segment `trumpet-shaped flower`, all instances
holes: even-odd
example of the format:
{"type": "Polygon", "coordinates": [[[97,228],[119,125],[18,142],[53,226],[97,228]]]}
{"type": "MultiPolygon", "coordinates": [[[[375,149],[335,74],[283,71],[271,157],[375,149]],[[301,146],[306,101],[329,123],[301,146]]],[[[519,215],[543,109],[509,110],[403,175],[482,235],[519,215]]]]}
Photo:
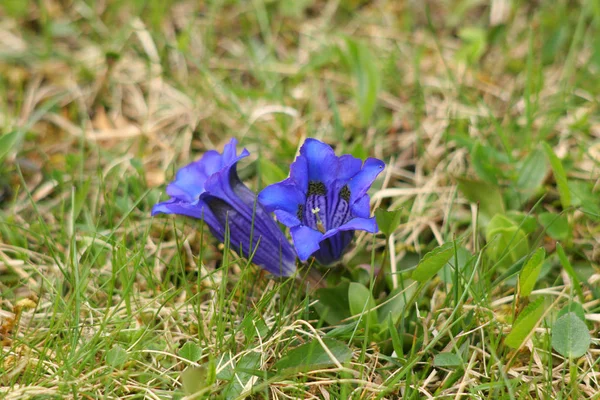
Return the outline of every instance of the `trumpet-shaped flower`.
{"type": "Polygon", "coordinates": [[[290,228],[291,235],[299,258],[304,262],[312,255],[322,264],[330,264],[340,259],[353,237],[355,230],[362,230],[373,233],[379,231],[374,217],[370,217],[369,197],[367,192],[376,177],[384,169],[384,163],[380,160],[370,157],[364,162],[350,155],[336,156],[332,148],[328,145],[315,139],[307,139],[300,150],[300,154],[291,166],[289,178],[265,188],[259,195],[259,200],[269,212],[273,210],[279,221],[290,228]]]}
{"type": "Polygon", "coordinates": [[[249,155],[248,151],[244,149],[240,155],[236,155],[236,140],[232,139],[221,154],[213,150],[206,152],[201,159],[182,168],[177,172],[175,180],[167,186],[166,191],[172,199],[155,205],[152,211],[153,216],[160,213],[167,214],[179,214],[203,220],[218,239],[224,243],[227,231],[232,249],[245,257],[251,257],[253,262],[276,276],[292,276],[296,269],[296,254],[277,224],[266,210],[256,200],[256,194],[242,183],[237,174],[236,165],[239,160],[249,155]]]}

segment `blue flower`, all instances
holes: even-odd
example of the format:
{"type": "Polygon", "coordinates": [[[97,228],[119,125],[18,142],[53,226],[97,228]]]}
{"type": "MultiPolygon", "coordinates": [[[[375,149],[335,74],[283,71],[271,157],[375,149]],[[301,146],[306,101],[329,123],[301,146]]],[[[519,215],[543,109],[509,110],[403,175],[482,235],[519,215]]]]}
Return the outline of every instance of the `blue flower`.
{"type": "Polygon", "coordinates": [[[373,182],[385,165],[381,160],[369,158],[364,162],[350,155],[336,156],[333,150],[330,146],[315,139],[307,139],[300,150],[300,154],[291,166],[289,178],[265,188],[259,195],[259,200],[268,211],[273,211],[280,222],[289,227],[298,256],[304,262],[312,255],[322,264],[330,264],[340,259],[353,237],[355,229],[374,233],[378,231],[375,219],[370,217],[369,197],[367,192],[373,182]]]}
{"type": "Polygon", "coordinates": [[[252,262],[277,276],[292,276],[296,269],[296,255],[292,247],[272,217],[256,200],[256,194],[242,183],[237,174],[236,165],[239,160],[249,155],[248,151],[244,149],[240,155],[236,155],[236,140],[232,139],[221,154],[213,150],[206,152],[201,159],[182,168],[177,172],[175,181],[167,185],[166,192],[172,199],[155,205],[152,211],[153,216],[160,213],[169,214],[178,214],[204,220],[212,232],[221,242],[225,241],[227,225],[232,249],[245,257],[252,256],[252,262]]]}

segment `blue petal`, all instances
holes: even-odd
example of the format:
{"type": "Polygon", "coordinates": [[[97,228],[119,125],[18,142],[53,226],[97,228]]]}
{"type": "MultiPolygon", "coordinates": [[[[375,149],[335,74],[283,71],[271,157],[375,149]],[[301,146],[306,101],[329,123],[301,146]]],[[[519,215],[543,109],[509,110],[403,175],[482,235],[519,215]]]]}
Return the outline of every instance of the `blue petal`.
{"type": "Polygon", "coordinates": [[[334,229],[344,224],[353,217],[349,203],[339,195],[331,196],[330,203],[333,206],[335,203],[335,208],[328,212],[328,218],[327,229],[334,229]]]}
{"type": "Polygon", "coordinates": [[[323,265],[331,264],[339,260],[343,255],[348,246],[351,242],[354,235],[354,230],[363,230],[374,233],[378,231],[375,218],[354,218],[343,225],[337,228],[329,230],[322,236],[319,245],[319,249],[312,254],[323,265]]]}
{"type": "Polygon", "coordinates": [[[296,184],[298,188],[302,193],[306,194],[308,187],[309,180],[308,175],[308,165],[306,157],[299,155],[296,159],[290,166],[290,179],[296,184]]]}
{"type": "Polygon", "coordinates": [[[169,196],[188,202],[192,202],[196,201],[204,190],[204,183],[209,175],[206,171],[207,164],[212,166],[212,162],[206,163],[206,155],[201,160],[193,162],[183,167],[177,171],[175,180],[167,186],[166,191],[169,196]]]}
{"type": "Polygon", "coordinates": [[[300,220],[296,217],[300,205],[303,205],[306,199],[304,194],[298,188],[295,182],[290,178],[281,182],[268,186],[259,193],[258,198],[259,202],[265,207],[267,211],[275,211],[278,218],[285,226],[294,226],[300,224],[300,220]]]}
{"type": "Polygon", "coordinates": [[[199,219],[203,219],[203,210],[206,210],[205,204],[201,202],[195,204],[182,202],[175,199],[171,199],[168,201],[159,203],[153,206],[151,214],[152,216],[156,216],[158,214],[176,214],[183,215],[199,219]]]}
{"type": "Polygon", "coordinates": [[[199,169],[203,176],[205,177],[204,180],[209,176],[216,172],[222,168],[224,164],[224,160],[222,154],[214,150],[211,150],[204,153],[200,160],[195,163],[199,164],[199,169]]]}
{"type": "Polygon", "coordinates": [[[230,234],[232,239],[236,239],[238,246],[243,246],[243,255],[248,257],[256,246],[256,240],[261,239],[261,244],[254,254],[253,262],[272,273],[279,276],[291,276],[294,272],[296,255],[278,225],[264,207],[258,202],[256,194],[248,188],[238,179],[235,163],[224,168],[210,177],[205,184],[206,192],[202,194],[201,199],[206,199],[215,215],[225,222],[225,212],[230,215],[231,221],[236,226],[230,225],[230,234]],[[215,209],[214,204],[220,204],[212,199],[218,199],[226,205],[219,210],[215,209]],[[253,239],[252,249],[248,250],[248,246],[251,234],[253,239]]]}
{"type": "MultiPolygon", "coordinates": [[[[236,157],[237,152],[236,148],[237,144],[237,140],[236,138],[232,138],[228,144],[224,146],[222,157],[225,165],[229,164],[231,162],[235,162],[240,159],[236,157]]],[[[246,151],[245,148],[243,152],[246,151]]]]}
{"type": "Polygon", "coordinates": [[[251,213],[253,213],[253,220],[254,226],[265,234],[269,235],[270,239],[281,241],[282,240],[288,242],[278,225],[270,214],[262,205],[258,200],[256,194],[240,182],[236,187],[236,193],[246,192],[246,195],[240,195],[240,196],[248,207],[251,213]]]}
{"type": "Polygon", "coordinates": [[[346,154],[339,157],[339,169],[337,179],[339,187],[337,188],[338,190],[350,180],[354,176],[360,172],[363,163],[361,159],[346,154]]]}
{"type": "Polygon", "coordinates": [[[312,194],[307,197],[304,207],[304,218],[303,220],[304,224],[313,229],[327,229],[328,217],[328,199],[326,195],[312,194]]]}
{"type": "Polygon", "coordinates": [[[348,246],[351,242],[354,235],[354,231],[338,231],[336,234],[321,240],[319,250],[312,254],[320,264],[326,265],[331,264],[339,260],[343,255],[348,246]]]}
{"type": "Polygon", "coordinates": [[[256,194],[245,186],[238,178],[234,162],[234,164],[226,167],[214,174],[206,181],[205,188],[205,192],[202,194],[201,199],[206,199],[210,197],[216,197],[230,204],[232,208],[243,214],[246,219],[258,229],[269,233],[275,237],[282,234],[278,226],[269,214],[257,200],[256,194]]]}
{"type": "Polygon", "coordinates": [[[300,150],[300,155],[307,158],[308,176],[309,181],[322,182],[327,186],[335,179],[338,169],[338,158],[330,146],[316,139],[309,138],[305,141],[300,150]]]}
{"type": "Polygon", "coordinates": [[[319,249],[319,243],[324,234],[303,225],[292,227],[290,231],[298,257],[302,261],[306,261],[313,253],[319,249]]]}
{"type": "MultiPolygon", "coordinates": [[[[226,201],[212,197],[207,200],[207,204],[222,226],[229,226],[229,234],[230,248],[240,254],[248,258],[255,264],[277,276],[292,276],[296,269],[294,252],[282,233],[278,230],[279,236],[274,236],[268,231],[260,229],[247,218],[247,212],[232,207],[226,201]]],[[[270,220],[274,226],[274,221],[270,220]]]]}
{"type": "Polygon", "coordinates": [[[383,161],[373,158],[368,158],[365,162],[361,171],[351,178],[348,184],[351,193],[350,200],[351,204],[360,199],[364,195],[365,195],[378,174],[382,172],[385,166],[383,161]]]}
{"type": "Polygon", "coordinates": [[[328,231],[324,234],[323,239],[331,237],[341,231],[348,231],[361,230],[366,231],[372,233],[377,233],[378,229],[376,221],[374,217],[372,218],[355,218],[349,221],[345,224],[335,229],[328,231]]]}
{"type": "Polygon", "coordinates": [[[370,198],[368,194],[365,194],[354,202],[351,207],[352,214],[356,217],[365,218],[369,218],[371,214],[370,211],[370,198]]]}
{"type": "Polygon", "coordinates": [[[277,220],[287,227],[291,227],[296,226],[301,224],[301,221],[298,219],[296,214],[292,214],[282,210],[275,210],[274,213],[277,218],[277,220]]]}
{"type": "Polygon", "coordinates": [[[183,201],[190,202],[197,201],[205,189],[205,182],[210,176],[223,168],[236,162],[240,159],[245,157],[249,154],[245,148],[239,156],[236,156],[236,147],[237,141],[234,137],[224,148],[223,155],[213,150],[205,152],[201,159],[185,166],[178,170],[174,181],[168,185],[166,191],[170,196],[183,201]]]}
{"type": "Polygon", "coordinates": [[[251,257],[254,263],[276,275],[290,276],[296,271],[296,254],[277,224],[271,216],[257,200],[257,196],[239,180],[236,170],[236,164],[238,160],[248,155],[247,150],[243,150],[240,155],[236,155],[236,140],[232,139],[221,154],[210,150],[199,160],[183,168],[177,173],[175,181],[168,186],[167,191],[173,198],[154,207],[152,213],[179,214],[205,220],[212,232],[220,241],[224,241],[225,227],[229,225],[229,234],[232,249],[247,257],[251,257]]]}
{"type": "Polygon", "coordinates": [[[172,198],[171,200],[157,204],[153,207],[151,215],[154,216],[158,214],[174,214],[186,216],[202,220],[208,225],[214,235],[221,241],[223,241],[224,235],[224,226],[220,223],[207,205],[201,201],[193,203],[182,202],[172,198]]]}

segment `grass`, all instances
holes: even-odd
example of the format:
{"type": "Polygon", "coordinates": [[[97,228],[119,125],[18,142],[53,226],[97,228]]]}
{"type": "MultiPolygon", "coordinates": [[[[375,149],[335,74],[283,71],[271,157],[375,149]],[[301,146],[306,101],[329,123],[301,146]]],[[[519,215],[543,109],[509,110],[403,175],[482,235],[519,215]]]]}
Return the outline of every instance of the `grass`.
{"type": "Polygon", "coordinates": [[[594,1],[523,2],[486,2],[298,1],[45,1],[7,1],[0,10],[0,398],[324,398],[599,398],[600,263],[600,121],[598,109],[600,57],[600,9],[594,1]],[[239,166],[242,178],[256,190],[283,178],[303,138],[316,137],[333,145],[337,152],[382,158],[388,167],[372,188],[372,208],[399,212],[381,215],[380,225],[398,216],[400,223],[377,235],[359,235],[340,266],[324,271],[327,289],[316,290],[300,279],[274,280],[215,241],[197,220],[148,216],[176,169],[210,149],[219,149],[234,135],[253,155],[239,166]],[[580,317],[564,337],[564,313],[571,311],[580,317]],[[592,338],[581,356],[565,356],[585,341],[586,333],[592,338]]]}

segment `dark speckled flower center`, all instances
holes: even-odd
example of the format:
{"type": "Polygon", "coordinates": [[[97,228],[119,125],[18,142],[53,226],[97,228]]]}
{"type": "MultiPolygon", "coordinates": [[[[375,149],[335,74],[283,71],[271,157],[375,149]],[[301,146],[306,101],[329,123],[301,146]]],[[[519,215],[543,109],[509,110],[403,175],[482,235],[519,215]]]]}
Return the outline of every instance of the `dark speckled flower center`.
{"type": "Polygon", "coordinates": [[[301,219],[304,223],[306,225],[313,229],[323,232],[326,228],[327,204],[327,188],[323,182],[315,181],[309,182],[306,202],[302,210],[303,218],[301,219]]]}
{"type": "Polygon", "coordinates": [[[303,221],[304,221],[304,206],[305,205],[302,204],[298,205],[298,208],[296,216],[297,216],[298,220],[303,221]]]}
{"type": "Polygon", "coordinates": [[[331,146],[316,139],[308,138],[301,147],[298,156],[290,167],[290,176],[282,181],[268,186],[259,194],[259,200],[268,211],[273,211],[281,223],[289,228],[298,256],[302,261],[306,261],[312,256],[323,264],[332,264],[341,258],[357,230],[375,233],[378,228],[374,217],[370,217],[370,209],[368,191],[377,176],[384,169],[384,163],[380,160],[369,158],[363,161],[348,154],[337,156],[331,146]]]}
{"type": "Polygon", "coordinates": [[[297,214],[298,219],[304,224],[321,232],[338,227],[349,221],[352,217],[349,204],[351,193],[348,185],[344,185],[339,192],[329,196],[327,194],[327,188],[322,182],[314,181],[310,181],[308,187],[306,203],[298,205],[297,214]]]}
{"type": "Polygon", "coordinates": [[[308,196],[315,195],[320,195],[324,196],[327,192],[326,187],[323,182],[314,182],[314,181],[309,183],[308,192],[308,196]]]}
{"type": "Polygon", "coordinates": [[[350,200],[351,193],[350,190],[347,185],[344,185],[341,190],[340,193],[340,197],[347,202],[351,201],[350,200]]]}
{"type": "Polygon", "coordinates": [[[335,198],[335,206],[330,216],[330,220],[328,224],[330,229],[338,227],[348,222],[352,217],[350,210],[350,204],[349,204],[351,192],[347,185],[344,185],[337,196],[335,198]]]}

